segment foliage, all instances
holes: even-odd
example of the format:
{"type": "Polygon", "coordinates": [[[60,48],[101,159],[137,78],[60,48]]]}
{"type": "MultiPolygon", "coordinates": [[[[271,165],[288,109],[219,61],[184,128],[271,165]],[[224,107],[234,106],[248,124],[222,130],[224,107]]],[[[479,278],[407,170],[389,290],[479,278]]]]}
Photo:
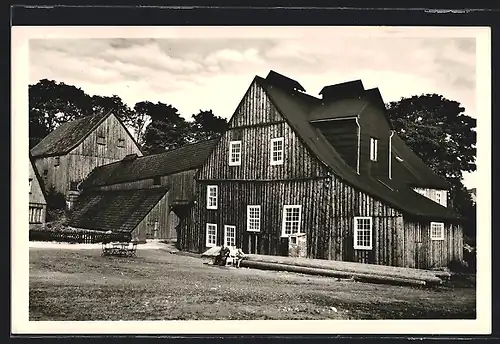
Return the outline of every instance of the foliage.
{"type": "Polygon", "coordinates": [[[228,123],[226,119],[215,115],[211,110],[200,110],[198,114],[192,115],[193,122],[191,124],[191,140],[195,142],[214,138],[218,137],[228,128],[228,123]]]}
{"type": "Polygon", "coordinates": [[[57,127],[59,124],[92,114],[92,102],[90,97],[81,89],[71,85],[68,85],[62,82],[58,83],[52,80],[42,79],[36,84],[29,86],[29,119],[30,141],[30,148],[34,146],[45,136],[57,127]]]}
{"type": "Polygon", "coordinates": [[[469,193],[462,182],[464,171],[471,172],[476,170],[476,119],[464,114],[464,109],[458,102],[447,99],[437,94],[423,94],[388,103],[387,108],[389,116],[397,133],[408,145],[433,171],[447,179],[451,186],[449,203],[457,212],[469,220],[466,230],[467,235],[475,236],[475,224],[470,219],[475,218],[475,210],[469,193]]]}
{"type": "Polygon", "coordinates": [[[195,142],[216,137],[222,133],[228,125],[226,120],[213,114],[212,110],[202,111],[192,116],[192,121],[186,121],[174,106],[158,102],[143,101],[137,102],[132,109],[117,95],[107,96],[94,95],[90,96],[81,89],[65,83],[44,79],[37,83],[29,86],[29,114],[30,148],[34,146],[44,137],[62,123],[83,117],[98,112],[107,112],[112,111],[124,124],[134,137],[139,145],[144,149],[145,153],[155,153],[178,147],[189,142],[195,142]]]}
{"type": "Polygon", "coordinates": [[[148,154],[152,154],[179,147],[187,143],[190,127],[184,118],[180,115],[175,107],[160,102],[154,103],[147,101],[140,104],[136,104],[136,108],[141,108],[141,110],[149,115],[151,121],[146,127],[144,135],[144,143],[143,150],[148,154]]]}

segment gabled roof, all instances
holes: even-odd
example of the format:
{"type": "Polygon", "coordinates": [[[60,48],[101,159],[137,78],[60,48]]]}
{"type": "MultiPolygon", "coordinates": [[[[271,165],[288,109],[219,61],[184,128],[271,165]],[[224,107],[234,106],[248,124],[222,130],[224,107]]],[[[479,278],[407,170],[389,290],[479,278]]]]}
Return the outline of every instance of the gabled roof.
{"type": "Polygon", "coordinates": [[[81,185],[83,189],[89,187],[116,184],[117,183],[128,182],[172,174],[201,167],[216,144],[217,139],[211,139],[187,145],[161,153],[134,158],[130,156],[125,157],[123,160],[95,168],[81,185]]]}
{"type": "Polygon", "coordinates": [[[423,188],[448,189],[450,187],[447,181],[432,171],[407,145],[397,134],[394,134],[391,141],[392,153],[392,161],[393,179],[400,182],[416,187],[423,188]]]}
{"type": "Polygon", "coordinates": [[[34,160],[30,152],[29,154],[29,158],[31,166],[34,172],[34,173],[39,185],[44,198],[45,198],[45,202],[47,199],[47,195],[43,181],[34,162],[34,160]]]}
{"type": "Polygon", "coordinates": [[[134,230],[137,226],[169,190],[166,188],[153,188],[151,189],[110,191],[82,193],[79,197],[73,212],[68,221],[68,225],[76,228],[129,233],[134,230]]]}
{"type": "Polygon", "coordinates": [[[442,206],[411,190],[409,186],[392,181],[383,181],[388,187],[370,176],[358,175],[341,157],[335,149],[322,134],[319,129],[315,128],[309,121],[309,112],[312,108],[306,104],[293,92],[282,89],[257,76],[255,79],[264,89],[274,104],[290,125],[308,150],[335,174],[348,184],[357,189],[364,192],[394,208],[411,215],[429,217],[436,219],[457,219],[458,215],[450,209],[442,206]]]}
{"type": "Polygon", "coordinates": [[[46,136],[35,146],[31,149],[31,153],[34,157],[51,156],[63,155],[68,153],[79,144],[100,124],[112,113],[110,112],[106,113],[101,113],[88,116],[64,123],[60,125],[46,136]]]}
{"type": "MultiPolygon", "coordinates": [[[[45,137],[35,146],[31,150],[31,154],[36,158],[51,156],[58,156],[67,154],[87,138],[90,133],[94,130],[113,113],[110,111],[95,114],[80,118],[73,121],[67,122],[60,125],[45,137]]],[[[139,147],[130,133],[123,123],[117,118],[125,131],[136,144],[139,147]]]]}
{"type": "Polygon", "coordinates": [[[318,121],[328,119],[355,118],[359,116],[361,112],[365,109],[368,103],[366,100],[357,98],[348,98],[331,102],[321,103],[316,106],[314,110],[309,113],[309,121],[318,121]]]}

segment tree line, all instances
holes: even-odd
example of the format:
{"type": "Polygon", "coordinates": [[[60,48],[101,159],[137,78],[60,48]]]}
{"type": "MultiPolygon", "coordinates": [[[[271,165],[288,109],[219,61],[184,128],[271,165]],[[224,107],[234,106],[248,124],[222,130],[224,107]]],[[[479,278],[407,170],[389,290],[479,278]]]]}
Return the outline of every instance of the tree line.
{"type": "MultiPolygon", "coordinates": [[[[118,95],[108,96],[88,95],[81,88],[52,80],[44,79],[37,83],[29,86],[29,130],[30,148],[37,144],[40,140],[62,123],[93,114],[99,111],[112,111],[128,127],[145,154],[152,154],[184,145],[184,144],[217,137],[226,130],[228,124],[226,119],[215,115],[211,110],[201,110],[196,114],[192,114],[190,120],[186,120],[173,105],[160,102],[139,101],[131,109],[118,95]]],[[[449,205],[467,219],[466,235],[475,238],[476,208],[467,189],[463,184],[463,172],[471,172],[476,170],[476,120],[465,114],[465,110],[459,102],[447,99],[437,94],[422,94],[404,98],[386,104],[387,112],[396,132],[421,159],[434,171],[447,179],[451,187],[449,194],[449,205]]]]}
{"type": "Polygon", "coordinates": [[[37,83],[29,86],[29,123],[30,149],[39,142],[49,133],[61,124],[70,121],[100,112],[107,112],[112,111],[129,129],[144,153],[151,154],[178,147],[185,144],[217,137],[227,129],[227,120],[214,114],[212,110],[201,110],[196,114],[192,114],[190,120],[185,120],[174,106],[160,102],[138,101],[132,109],[117,95],[110,96],[88,95],[81,88],[52,80],[42,79],[37,83]]]}

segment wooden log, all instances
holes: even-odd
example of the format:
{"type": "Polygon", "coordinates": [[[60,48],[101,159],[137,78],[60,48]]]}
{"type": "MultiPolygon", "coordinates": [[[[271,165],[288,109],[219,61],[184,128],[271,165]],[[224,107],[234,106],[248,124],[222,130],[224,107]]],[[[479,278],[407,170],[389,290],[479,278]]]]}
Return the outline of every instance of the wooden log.
{"type": "Polygon", "coordinates": [[[239,267],[257,268],[258,269],[278,271],[285,271],[306,274],[340,278],[352,278],[355,280],[363,282],[389,284],[401,285],[424,286],[428,285],[426,281],[418,279],[413,279],[392,277],[373,274],[352,273],[328,269],[324,269],[290,265],[274,263],[260,262],[248,260],[242,260],[239,267]]]}

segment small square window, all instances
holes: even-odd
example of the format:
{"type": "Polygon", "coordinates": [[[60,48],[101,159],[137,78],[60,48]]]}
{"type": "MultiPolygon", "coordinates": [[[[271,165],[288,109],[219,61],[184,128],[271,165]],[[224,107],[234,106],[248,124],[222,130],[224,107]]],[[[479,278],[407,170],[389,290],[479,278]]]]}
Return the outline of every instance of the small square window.
{"type": "Polygon", "coordinates": [[[161,185],[161,177],[157,176],[158,177],[154,177],[153,181],[153,185],[161,185]]]}
{"type": "Polygon", "coordinates": [[[444,223],[440,222],[431,222],[430,227],[430,232],[431,240],[444,240],[444,223]]]}

